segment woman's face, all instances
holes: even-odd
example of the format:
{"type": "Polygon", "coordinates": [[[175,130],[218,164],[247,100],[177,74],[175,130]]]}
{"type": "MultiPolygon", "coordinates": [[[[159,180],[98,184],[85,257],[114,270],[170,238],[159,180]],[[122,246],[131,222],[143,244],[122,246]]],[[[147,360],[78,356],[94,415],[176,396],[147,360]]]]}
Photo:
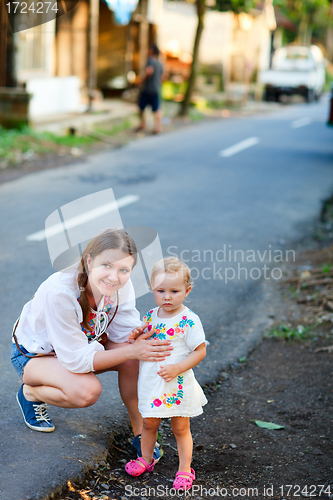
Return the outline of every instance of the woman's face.
{"type": "Polygon", "coordinates": [[[93,258],[93,260],[89,254],[87,256],[87,262],[89,273],[88,280],[93,294],[98,297],[100,295],[112,296],[114,293],[125,285],[129,278],[134,264],[134,258],[130,255],[118,249],[108,249],[93,258]]]}

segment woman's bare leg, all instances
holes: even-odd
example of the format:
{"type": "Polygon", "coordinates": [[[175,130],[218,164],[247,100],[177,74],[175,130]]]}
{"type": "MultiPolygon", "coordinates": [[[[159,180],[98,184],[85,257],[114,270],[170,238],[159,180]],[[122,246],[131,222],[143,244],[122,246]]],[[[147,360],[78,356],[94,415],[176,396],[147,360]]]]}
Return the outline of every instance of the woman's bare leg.
{"type": "Polygon", "coordinates": [[[23,389],[24,397],[29,401],[41,401],[56,406],[64,408],[78,408],[91,406],[97,401],[101,393],[102,387],[100,382],[94,373],[79,374],[70,372],[62,366],[57,358],[49,357],[37,357],[30,360],[25,367],[22,379],[24,384],[23,389]]]}
{"type": "MultiPolygon", "coordinates": [[[[66,408],[77,408],[91,406],[97,401],[101,393],[102,387],[100,382],[93,372],[85,374],[78,374],[70,372],[62,366],[57,358],[49,357],[38,357],[30,360],[25,367],[23,377],[24,386],[23,391],[25,398],[29,401],[42,401],[51,405],[66,408]]],[[[138,360],[130,360],[110,368],[110,371],[118,371],[118,378],[119,390],[123,401],[127,409],[135,437],[142,432],[142,417],[138,410],[137,384],[139,364],[138,360]]],[[[125,344],[118,344],[108,341],[105,347],[107,349],[114,349],[122,346],[125,344]]]]}
{"type": "MultiPolygon", "coordinates": [[[[137,385],[139,369],[139,360],[130,360],[110,368],[110,371],[118,371],[118,382],[119,390],[122,400],[126,406],[131,423],[134,435],[135,436],[142,433],[143,420],[138,409],[138,404],[137,385]]],[[[127,344],[122,343],[118,344],[110,341],[108,341],[105,346],[106,349],[113,349],[121,347],[127,344]]]]}

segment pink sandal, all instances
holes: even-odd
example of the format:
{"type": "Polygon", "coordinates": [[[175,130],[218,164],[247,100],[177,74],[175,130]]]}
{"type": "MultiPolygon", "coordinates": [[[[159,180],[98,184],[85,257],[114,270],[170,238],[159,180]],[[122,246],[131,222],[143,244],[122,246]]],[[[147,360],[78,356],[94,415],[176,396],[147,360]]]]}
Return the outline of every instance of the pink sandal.
{"type": "Polygon", "coordinates": [[[142,474],[147,471],[148,472],[152,472],[154,468],[155,463],[155,459],[153,457],[153,461],[150,465],[141,457],[140,457],[135,460],[132,460],[125,465],[125,471],[132,476],[138,476],[142,474]]]}
{"type": "Polygon", "coordinates": [[[179,471],[176,474],[175,479],[173,484],[173,488],[176,490],[186,490],[191,488],[192,486],[193,481],[195,478],[195,472],[193,468],[191,468],[191,473],[179,471]]]}

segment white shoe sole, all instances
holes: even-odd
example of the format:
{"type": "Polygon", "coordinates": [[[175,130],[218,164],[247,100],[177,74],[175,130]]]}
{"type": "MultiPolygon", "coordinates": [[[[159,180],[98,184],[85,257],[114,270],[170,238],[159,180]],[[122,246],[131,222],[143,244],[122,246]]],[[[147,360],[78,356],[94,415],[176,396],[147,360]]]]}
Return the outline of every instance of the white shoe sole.
{"type": "Polygon", "coordinates": [[[18,394],[16,394],[16,399],[21,410],[25,424],[31,429],[40,432],[53,432],[55,429],[55,427],[35,427],[30,424],[26,421],[24,413],[19,400],[18,398],[18,394]]]}

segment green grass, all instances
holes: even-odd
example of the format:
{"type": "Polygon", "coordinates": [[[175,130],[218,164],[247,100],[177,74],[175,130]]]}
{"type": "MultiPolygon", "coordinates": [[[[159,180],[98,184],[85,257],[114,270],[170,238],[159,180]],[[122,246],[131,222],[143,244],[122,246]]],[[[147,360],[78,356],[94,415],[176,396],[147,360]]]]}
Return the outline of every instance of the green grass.
{"type": "Polygon", "coordinates": [[[331,91],[331,86],[333,83],[333,73],[329,71],[326,68],[326,76],[325,80],[324,91],[329,92],[331,91]]]}
{"type": "Polygon", "coordinates": [[[38,135],[42,141],[45,140],[60,146],[75,147],[89,145],[95,141],[95,139],[91,137],[73,135],[59,136],[49,133],[45,132],[38,135]]]}
{"type": "Polygon", "coordinates": [[[208,98],[207,103],[207,107],[211,109],[222,109],[226,107],[227,107],[227,102],[224,98],[224,100],[209,100],[208,98]]]}
{"type": "Polygon", "coordinates": [[[99,133],[106,134],[112,136],[116,136],[122,132],[130,129],[133,128],[133,123],[131,119],[125,119],[127,120],[123,120],[116,124],[104,124],[103,126],[99,125],[99,126],[94,128],[95,131],[99,133]]]}
{"type": "Polygon", "coordinates": [[[9,130],[0,127],[0,163],[4,162],[15,165],[29,158],[53,152],[57,152],[59,148],[67,148],[90,145],[95,139],[88,137],[66,135],[68,136],[58,136],[48,132],[37,132],[27,126],[20,130],[15,129],[9,130]]]}
{"type": "Polygon", "coordinates": [[[290,285],[289,290],[292,296],[296,299],[299,297],[299,293],[300,293],[299,289],[295,289],[295,288],[291,286],[290,285]]]}
{"type": "Polygon", "coordinates": [[[332,270],[333,266],[330,264],[324,264],[322,267],[322,272],[324,273],[328,273],[332,270]]]}
{"type": "Polygon", "coordinates": [[[272,329],[265,332],[264,338],[269,338],[284,339],[289,341],[294,340],[307,340],[312,336],[308,333],[314,328],[314,325],[310,325],[306,327],[300,325],[295,328],[282,324],[283,325],[273,327],[272,329]]]}
{"type": "Polygon", "coordinates": [[[194,122],[203,120],[205,117],[206,116],[202,113],[196,110],[197,109],[190,108],[189,115],[189,119],[190,117],[191,121],[195,121],[194,122]]]}

